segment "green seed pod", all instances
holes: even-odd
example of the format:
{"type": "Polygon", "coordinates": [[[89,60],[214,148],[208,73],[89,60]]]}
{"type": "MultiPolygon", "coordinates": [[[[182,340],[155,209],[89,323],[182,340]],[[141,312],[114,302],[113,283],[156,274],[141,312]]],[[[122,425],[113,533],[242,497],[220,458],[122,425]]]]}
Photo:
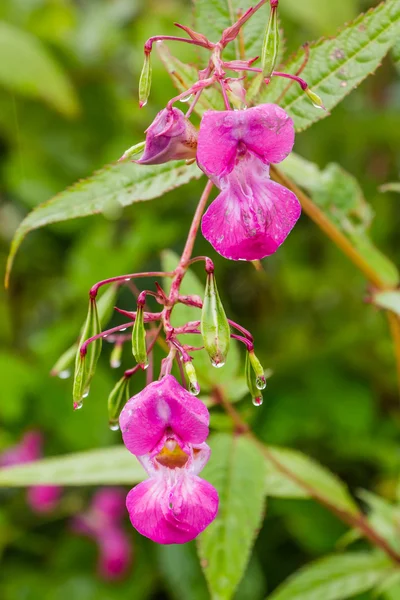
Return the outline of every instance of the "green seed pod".
{"type": "Polygon", "coordinates": [[[273,6],[271,9],[270,15],[268,23],[263,42],[261,58],[261,64],[263,71],[263,78],[270,78],[276,65],[278,56],[280,39],[278,19],[277,14],[277,7],[273,6]]]}
{"type": "Polygon", "coordinates": [[[184,363],[184,369],[189,381],[189,391],[192,395],[197,396],[200,392],[200,387],[197,378],[196,372],[193,363],[189,361],[184,363]]]}
{"type": "Polygon", "coordinates": [[[118,430],[119,426],[119,417],[122,409],[130,398],[129,386],[130,378],[124,375],[115,385],[108,398],[108,408],[109,426],[114,431],[118,430]]]}
{"type": "Polygon", "coordinates": [[[253,349],[253,351],[248,352],[249,361],[256,377],[255,383],[258,390],[263,390],[266,386],[266,379],[265,375],[264,370],[259,360],[255,354],[253,349]]]}
{"type": "Polygon", "coordinates": [[[146,331],[144,325],[144,313],[142,305],[138,305],[137,309],[136,318],[133,329],[132,334],[132,351],[136,361],[141,367],[143,369],[147,368],[148,364],[147,352],[146,343],[146,331]]]}
{"type": "Polygon", "coordinates": [[[150,94],[152,78],[152,70],[150,54],[151,53],[145,52],[144,63],[140,77],[139,84],[139,104],[141,108],[147,104],[148,98],[150,94]]]}
{"type": "Polygon", "coordinates": [[[230,344],[230,327],[221,301],[219,296],[215,278],[213,273],[208,273],[207,278],[201,318],[201,332],[204,345],[213,365],[218,368],[225,364],[230,344]]]}
{"type": "Polygon", "coordinates": [[[121,360],[122,356],[123,344],[119,343],[115,343],[110,355],[110,367],[114,369],[115,369],[121,366],[121,360]]]}
{"type": "Polygon", "coordinates": [[[90,383],[95,372],[96,366],[102,347],[102,339],[100,338],[90,343],[87,347],[85,356],[80,354],[81,344],[86,340],[101,333],[101,327],[95,298],[90,298],[87,318],[84,326],[76,355],[75,366],[75,374],[73,388],[73,392],[74,408],[81,408],[83,399],[88,395],[90,383]]]}
{"type": "Polygon", "coordinates": [[[307,87],[304,91],[308,97],[315,108],[326,110],[326,109],[320,97],[314,92],[307,87]]]}
{"type": "Polygon", "coordinates": [[[256,382],[253,369],[250,360],[250,353],[248,352],[246,353],[245,372],[246,382],[250,393],[252,398],[252,401],[255,406],[259,406],[263,403],[263,399],[262,395],[260,391],[256,385],[256,382]]]}

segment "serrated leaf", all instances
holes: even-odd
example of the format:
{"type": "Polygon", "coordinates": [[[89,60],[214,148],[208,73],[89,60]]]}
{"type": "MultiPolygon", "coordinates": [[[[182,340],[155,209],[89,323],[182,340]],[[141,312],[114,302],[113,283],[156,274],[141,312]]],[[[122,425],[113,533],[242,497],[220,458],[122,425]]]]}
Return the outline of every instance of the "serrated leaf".
{"type": "Polygon", "coordinates": [[[369,230],[373,217],[372,209],[365,199],[361,187],[355,178],[335,163],[331,163],[324,169],[320,170],[318,166],[293,153],[286,160],[282,162],[279,168],[297,184],[309,192],[314,203],[321,208],[325,215],[347,238],[363,258],[379,275],[384,282],[390,286],[396,286],[400,278],[397,268],[380,250],[375,247],[369,236],[369,230]]]}
{"type": "Polygon", "coordinates": [[[8,23],[0,21],[0,84],[13,92],[29,97],[43,100],[63,114],[70,117],[78,115],[79,109],[78,101],[73,87],[67,75],[38,38],[8,23]]]}
{"type": "MultiPolygon", "coordinates": [[[[202,32],[213,42],[217,42],[221,37],[223,30],[235,23],[240,15],[245,13],[245,11],[256,4],[251,0],[193,0],[194,6],[195,29],[202,32]]],[[[244,58],[250,59],[261,54],[261,46],[268,19],[268,11],[267,7],[261,7],[254,17],[249,20],[242,29],[245,46],[245,57],[240,56],[240,48],[238,39],[231,43],[224,51],[224,58],[228,60],[244,58]]]]}
{"type": "Polygon", "coordinates": [[[262,455],[256,445],[243,436],[233,436],[226,434],[219,434],[211,437],[209,442],[212,450],[212,458],[201,475],[217,488],[220,499],[219,511],[216,520],[198,537],[198,550],[201,562],[213,600],[230,600],[244,573],[255,537],[262,520],[265,500],[265,463],[262,455]]]}
{"type": "Polygon", "coordinates": [[[337,508],[356,515],[360,512],[356,504],[350,495],[345,484],[337,477],[328,470],[309,457],[295,450],[268,446],[265,456],[267,465],[267,495],[289,498],[293,497],[304,498],[311,497],[311,493],[300,484],[296,483],[296,479],[302,482],[317,492],[322,497],[337,508]],[[294,476],[292,477],[285,473],[285,469],[294,476]],[[278,468],[280,464],[284,469],[278,468]]]}
{"type": "MultiPolygon", "coordinates": [[[[300,76],[306,81],[311,89],[321,97],[327,111],[317,110],[312,106],[298,84],[292,84],[279,103],[292,116],[297,131],[301,131],[317,121],[327,116],[329,112],[369,75],[374,72],[399,35],[400,11],[400,2],[396,0],[388,0],[375,8],[360,16],[341,30],[335,38],[321,40],[311,44],[308,63],[300,76]]],[[[274,77],[269,86],[264,87],[258,99],[258,103],[277,101],[289,84],[285,79],[274,77]]],[[[294,74],[302,64],[305,52],[301,49],[284,66],[285,72],[294,74]]]]}
{"type": "Polygon", "coordinates": [[[355,595],[369,590],[380,583],[394,572],[394,566],[388,558],[380,553],[348,553],[342,555],[325,557],[306,566],[293,575],[273,593],[269,596],[267,600],[345,600],[355,595]]]}
{"type": "Polygon", "coordinates": [[[400,291],[384,291],[373,294],[372,298],[372,302],[377,306],[381,308],[390,310],[400,316],[400,291]]]}
{"type": "Polygon", "coordinates": [[[51,458],[47,458],[31,463],[0,469],[0,487],[18,487],[29,486],[38,484],[43,485],[52,484],[66,486],[91,485],[132,484],[137,483],[146,478],[145,472],[135,457],[123,446],[93,450],[51,458]]]}
{"type": "Polygon", "coordinates": [[[15,255],[22,241],[30,231],[52,223],[105,212],[109,214],[110,210],[116,206],[128,206],[136,202],[150,200],[189,182],[190,180],[199,178],[202,174],[196,164],[188,166],[183,160],[160,165],[144,166],[129,162],[125,162],[109,165],[96,172],[90,177],[75,184],[50,200],[45,202],[34,209],[22,222],[15,233],[7,263],[6,284],[9,276],[15,255]]]}

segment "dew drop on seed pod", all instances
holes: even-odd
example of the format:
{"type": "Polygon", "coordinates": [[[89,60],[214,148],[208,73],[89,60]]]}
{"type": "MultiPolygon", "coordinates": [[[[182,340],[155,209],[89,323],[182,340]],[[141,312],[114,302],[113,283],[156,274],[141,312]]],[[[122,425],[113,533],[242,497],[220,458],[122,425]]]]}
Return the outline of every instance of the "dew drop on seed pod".
{"type": "Polygon", "coordinates": [[[257,407],[261,406],[263,403],[263,399],[260,395],[260,397],[253,398],[252,401],[253,405],[257,407]]]}
{"type": "Polygon", "coordinates": [[[257,389],[261,390],[265,389],[267,384],[266,380],[264,376],[260,377],[257,377],[256,380],[256,385],[257,389]]]}
{"type": "Polygon", "coordinates": [[[82,398],[84,399],[88,397],[89,396],[89,392],[90,390],[88,387],[83,394],[82,398]]]}
{"type": "Polygon", "coordinates": [[[197,384],[189,383],[189,391],[192,395],[197,396],[199,395],[200,391],[200,387],[198,383],[197,384]]]}
{"type": "Polygon", "coordinates": [[[114,421],[110,421],[109,423],[109,427],[111,431],[118,431],[119,429],[119,423],[114,421]]]}
{"type": "Polygon", "coordinates": [[[77,402],[74,402],[73,407],[74,410],[80,410],[83,406],[83,401],[81,400],[77,402]]]}
{"type": "Polygon", "coordinates": [[[63,370],[58,373],[58,377],[61,379],[66,379],[70,377],[71,375],[71,371],[67,369],[63,370]]]}
{"type": "Polygon", "coordinates": [[[225,364],[225,362],[219,362],[211,361],[212,366],[216,368],[222,368],[225,364]]]}

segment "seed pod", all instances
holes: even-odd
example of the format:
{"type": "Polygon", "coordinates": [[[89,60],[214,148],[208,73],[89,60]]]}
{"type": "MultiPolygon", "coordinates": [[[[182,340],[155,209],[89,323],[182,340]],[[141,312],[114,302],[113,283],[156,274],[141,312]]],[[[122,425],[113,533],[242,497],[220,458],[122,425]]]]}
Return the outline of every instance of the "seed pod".
{"type": "Polygon", "coordinates": [[[263,367],[254,352],[254,350],[248,352],[249,361],[256,377],[255,382],[257,389],[261,390],[265,389],[266,385],[266,379],[263,367]]]}
{"type": "Polygon", "coordinates": [[[253,369],[250,360],[249,356],[249,352],[246,353],[245,372],[246,382],[250,393],[252,398],[252,401],[255,406],[259,406],[263,403],[263,398],[261,393],[259,389],[257,388],[253,369]]]}
{"type": "Polygon", "coordinates": [[[121,366],[121,358],[122,356],[123,344],[119,342],[118,342],[116,343],[115,343],[110,355],[110,367],[114,369],[115,369],[121,366]]]}
{"type": "Polygon", "coordinates": [[[200,387],[198,382],[196,373],[194,365],[191,361],[184,362],[184,369],[189,381],[189,391],[192,395],[197,396],[200,392],[200,387]]]}
{"type": "Polygon", "coordinates": [[[277,6],[271,6],[270,15],[262,46],[261,63],[263,71],[263,78],[270,78],[276,65],[278,56],[280,39],[278,19],[277,14],[277,6]]]}
{"type": "Polygon", "coordinates": [[[307,87],[304,91],[308,97],[315,108],[326,110],[326,109],[320,97],[314,92],[307,87]]]}
{"type": "Polygon", "coordinates": [[[89,306],[87,318],[84,326],[76,355],[75,366],[75,374],[73,388],[73,392],[74,408],[81,408],[83,399],[89,394],[89,386],[95,372],[96,365],[102,348],[102,339],[100,338],[90,343],[86,348],[86,351],[82,356],[81,351],[81,344],[86,340],[101,333],[100,322],[97,307],[96,300],[90,297],[89,302],[89,306]]]}
{"type": "Polygon", "coordinates": [[[139,304],[138,303],[136,317],[132,333],[132,351],[136,361],[141,367],[143,369],[147,368],[148,364],[147,352],[146,343],[146,331],[144,325],[144,316],[143,305],[139,304]]]}
{"type": "Polygon", "coordinates": [[[119,417],[122,409],[130,398],[129,387],[130,378],[124,375],[115,385],[108,398],[108,408],[109,426],[114,431],[118,430],[119,426],[119,417]]]}
{"type": "Polygon", "coordinates": [[[221,301],[219,296],[215,278],[213,273],[208,273],[201,318],[201,332],[205,348],[211,360],[213,366],[217,367],[221,367],[225,364],[230,344],[230,327],[221,301]]]}
{"type": "Polygon", "coordinates": [[[152,69],[151,62],[150,53],[145,51],[143,68],[140,76],[139,85],[139,104],[140,108],[144,107],[147,103],[151,88],[152,76],[152,69]]]}

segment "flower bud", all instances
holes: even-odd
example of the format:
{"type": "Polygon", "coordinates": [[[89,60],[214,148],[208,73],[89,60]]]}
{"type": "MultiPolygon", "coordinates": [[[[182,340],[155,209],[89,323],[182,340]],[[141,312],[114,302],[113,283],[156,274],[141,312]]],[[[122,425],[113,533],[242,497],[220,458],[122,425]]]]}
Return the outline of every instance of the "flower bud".
{"type": "Polygon", "coordinates": [[[261,62],[263,71],[263,78],[269,78],[271,76],[276,64],[278,55],[280,39],[277,12],[277,7],[272,5],[269,19],[263,42],[261,58],[261,62]]]}
{"type": "Polygon", "coordinates": [[[208,273],[201,318],[201,332],[205,348],[214,367],[221,367],[225,364],[230,344],[230,327],[221,301],[219,296],[215,278],[213,273],[208,273]]]}
{"type": "Polygon", "coordinates": [[[326,109],[320,97],[314,92],[307,87],[304,91],[308,97],[315,108],[326,110],[326,109]]]}
{"type": "Polygon", "coordinates": [[[189,159],[196,157],[197,141],[197,130],[179,109],[173,108],[170,109],[166,108],[160,111],[153,122],[146,131],[146,140],[144,153],[140,160],[136,161],[139,164],[160,164],[168,162],[172,160],[189,159]]]}
{"type": "Polygon", "coordinates": [[[130,398],[129,385],[130,378],[124,375],[117,383],[111,392],[108,398],[108,409],[109,425],[111,429],[115,431],[119,429],[119,416],[122,409],[130,398]]]}
{"type": "Polygon", "coordinates": [[[87,318],[83,329],[76,356],[75,367],[75,374],[73,388],[73,392],[74,408],[81,408],[83,399],[88,396],[90,383],[94,375],[98,359],[101,352],[102,342],[101,338],[95,340],[87,345],[85,354],[81,354],[81,344],[86,340],[101,333],[101,327],[95,298],[89,297],[89,306],[87,318]]]}
{"type": "Polygon", "coordinates": [[[253,404],[256,406],[260,406],[263,402],[263,398],[261,393],[259,389],[257,388],[253,371],[249,356],[251,354],[247,351],[246,355],[245,370],[245,374],[247,386],[251,395],[253,404]]]}
{"type": "Polygon", "coordinates": [[[144,316],[143,305],[138,304],[135,322],[133,327],[132,336],[132,349],[133,355],[135,359],[142,369],[147,368],[148,364],[147,352],[146,343],[146,331],[144,325],[144,316]]]}
{"type": "Polygon", "coordinates": [[[249,362],[253,370],[256,377],[255,382],[256,386],[258,390],[263,390],[266,386],[266,379],[263,367],[254,352],[254,350],[248,352],[249,362]]]}
{"type": "Polygon", "coordinates": [[[150,53],[145,51],[144,62],[139,82],[139,104],[140,108],[144,107],[147,103],[151,88],[152,76],[152,69],[151,62],[150,53]]]}
{"type": "Polygon", "coordinates": [[[200,392],[200,387],[197,378],[196,372],[193,364],[190,360],[184,363],[184,369],[189,381],[189,391],[192,395],[197,396],[200,392]]]}

